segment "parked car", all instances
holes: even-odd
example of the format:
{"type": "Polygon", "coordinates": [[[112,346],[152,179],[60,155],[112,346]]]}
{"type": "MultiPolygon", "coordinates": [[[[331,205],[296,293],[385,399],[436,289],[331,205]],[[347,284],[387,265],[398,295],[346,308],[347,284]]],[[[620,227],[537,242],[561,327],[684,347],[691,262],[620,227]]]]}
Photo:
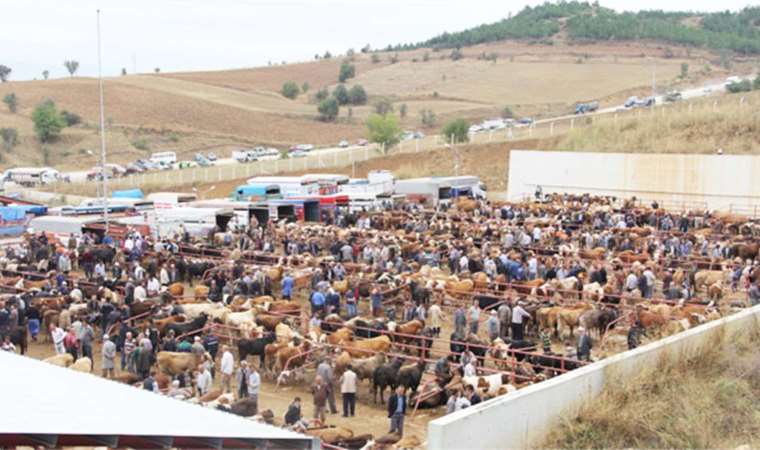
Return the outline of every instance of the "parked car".
{"type": "Polygon", "coordinates": [[[217,161],[217,155],[213,152],[208,152],[206,158],[210,161],[215,162],[213,161],[217,161]]]}
{"type": "Polygon", "coordinates": [[[129,175],[141,173],[145,171],[146,170],[135,163],[128,163],[125,168],[126,170],[125,175],[129,175]]]}
{"type": "Polygon", "coordinates": [[[343,148],[347,148],[349,146],[349,142],[346,140],[341,140],[338,145],[338,147],[343,148]]]}
{"type": "Polygon", "coordinates": [[[160,161],[155,165],[155,169],[160,170],[169,170],[173,169],[173,164],[170,163],[165,161],[160,161]]]}
{"type": "Polygon", "coordinates": [[[182,161],[178,161],[178,162],[174,164],[174,168],[177,169],[183,169],[195,167],[198,165],[195,162],[191,161],[184,160],[182,161]]]}
{"type": "Polygon", "coordinates": [[[624,104],[625,109],[626,108],[631,108],[636,106],[639,102],[639,100],[637,96],[632,96],[628,98],[624,104]]]}
{"type": "Polygon", "coordinates": [[[470,125],[468,132],[471,133],[477,133],[483,130],[483,129],[481,126],[477,125],[472,125],[471,127],[470,125]]]}
{"type": "Polygon", "coordinates": [[[195,161],[199,166],[203,167],[207,167],[213,165],[213,163],[209,160],[202,154],[198,152],[195,156],[195,161]]]}
{"type": "Polygon", "coordinates": [[[529,117],[523,117],[518,120],[517,123],[521,125],[530,125],[534,123],[534,119],[529,117]]]}
{"type": "Polygon", "coordinates": [[[157,169],[157,168],[156,164],[150,161],[141,159],[137,159],[134,164],[139,167],[144,171],[157,169]]]}
{"type": "Polygon", "coordinates": [[[357,145],[361,146],[365,146],[369,144],[368,140],[364,139],[360,139],[357,141],[357,145]]]}
{"type": "Polygon", "coordinates": [[[308,152],[306,152],[302,150],[295,150],[289,152],[288,155],[289,158],[297,158],[304,157],[308,156],[308,152]]]}
{"type": "Polygon", "coordinates": [[[682,95],[681,92],[675,91],[671,92],[666,95],[664,100],[667,102],[674,102],[678,101],[682,99],[682,95]]]}

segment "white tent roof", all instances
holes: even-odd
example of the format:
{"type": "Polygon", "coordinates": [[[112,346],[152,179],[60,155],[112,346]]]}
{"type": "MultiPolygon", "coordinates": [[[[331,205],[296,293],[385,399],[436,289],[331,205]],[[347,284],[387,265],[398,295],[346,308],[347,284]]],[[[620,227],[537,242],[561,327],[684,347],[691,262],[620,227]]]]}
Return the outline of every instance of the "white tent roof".
{"type": "Polygon", "coordinates": [[[232,414],[180,401],[88,374],[81,373],[10,353],[0,351],[0,365],[2,369],[4,414],[0,424],[0,447],[35,444],[51,446],[76,445],[105,445],[109,447],[232,447],[239,448],[264,447],[318,448],[318,441],[314,438],[239,417],[232,414]]]}

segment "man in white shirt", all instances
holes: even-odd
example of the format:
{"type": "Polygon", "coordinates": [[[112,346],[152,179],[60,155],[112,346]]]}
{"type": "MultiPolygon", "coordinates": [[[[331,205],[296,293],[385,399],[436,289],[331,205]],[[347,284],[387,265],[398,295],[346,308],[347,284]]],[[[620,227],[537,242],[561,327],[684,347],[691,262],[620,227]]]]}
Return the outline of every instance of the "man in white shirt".
{"type": "Polygon", "coordinates": [[[53,341],[56,354],[61,354],[65,353],[65,349],[63,343],[66,334],[62,328],[56,326],[51,324],[50,327],[51,334],[53,341]]]}
{"type": "Polygon", "coordinates": [[[350,364],[347,369],[343,374],[340,379],[341,392],[343,400],[343,417],[353,417],[355,413],[357,375],[352,369],[350,364]]]}
{"type": "Polygon", "coordinates": [[[213,382],[212,378],[207,366],[204,364],[199,372],[197,372],[196,383],[197,393],[199,397],[205,395],[212,386],[213,382]]]}
{"type": "Polygon", "coordinates": [[[134,292],[134,298],[136,302],[142,302],[146,300],[147,298],[147,293],[146,288],[145,288],[143,283],[136,285],[134,292]]]}
{"type": "Polygon", "coordinates": [[[512,312],[512,341],[519,341],[523,340],[524,336],[523,332],[524,328],[523,327],[524,319],[532,319],[531,315],[522,307],[526,304],[523,302],[521,300],[512,312]]]}
{"type": "Polygon", "coordinates": [[[149,279],[147,283],[147,295],[151,297],[158,295],[161,285],[156,277],[155,276],[150,278],[149,279]]]}
{"type": "Polygon", "coordinates": [[[230,351],[228,346],[225,344],[222,348],[221,368],[222,378],[222,387],[224,390],[224,392],[231,392],[231,382],[232,376],[234,369],[234,357],[230,351]]]}
{"type": "Polygon", "coordinates": [[[260,387],[260,376],[256,369],[251,365],[251,371],[249,376],[247,388],[248,390],[248,395],[254,402],[256,406],[256,413],[258,409],[258,398],[260,387]]]}

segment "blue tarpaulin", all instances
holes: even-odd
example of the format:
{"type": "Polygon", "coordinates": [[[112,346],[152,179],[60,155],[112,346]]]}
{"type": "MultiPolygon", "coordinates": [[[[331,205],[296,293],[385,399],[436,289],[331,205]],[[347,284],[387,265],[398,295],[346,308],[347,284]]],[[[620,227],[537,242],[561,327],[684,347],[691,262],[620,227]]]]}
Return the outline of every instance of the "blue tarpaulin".
{"type": "Polygon", "coordinates": [[[131,190],[112,191],[112,198],[120,198],[139,199],[143,199],[144,195],[141,189],[129,189],[131,190]]]}
{"type": "Polygon", "coordinates": [[[0,235],[5,236],[17,236],[22,234],[26,228],[27,220],[27,215],[26,213],[29,208],[28,206],[8,206],[4,207],[0,207],[0,235]]]}

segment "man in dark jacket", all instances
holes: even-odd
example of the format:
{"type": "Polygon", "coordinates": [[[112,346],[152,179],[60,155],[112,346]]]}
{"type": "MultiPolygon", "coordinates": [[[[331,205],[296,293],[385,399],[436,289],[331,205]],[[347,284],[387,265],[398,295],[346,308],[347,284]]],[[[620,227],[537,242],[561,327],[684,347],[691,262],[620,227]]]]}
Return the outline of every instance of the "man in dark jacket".
{"type": "Polygon", "coordinates": [[[403,437],[404,416],[406,411],[407,401],[405,394],[405,386],[398,386],[394,395],[389,398],[388,405],[388,416],[390,419],[391,426],[389,432],[392,433],[396,432],[403,437]]]}
{"type": "Polygon", "coordinates": [[[300,397],[295,397],[293,401],[289,406],[284,419],[286,425],[291,425],[295,424],[301,420],[301,401],[300,397]]]}
{"type": "Polygon", "coordinates": [[[577,350],[577,356],[579,360],[591,361],[590,360],[592,345],[592,341],[585,328],[581,327],[579,329],[579,336],[577,350]]]}

